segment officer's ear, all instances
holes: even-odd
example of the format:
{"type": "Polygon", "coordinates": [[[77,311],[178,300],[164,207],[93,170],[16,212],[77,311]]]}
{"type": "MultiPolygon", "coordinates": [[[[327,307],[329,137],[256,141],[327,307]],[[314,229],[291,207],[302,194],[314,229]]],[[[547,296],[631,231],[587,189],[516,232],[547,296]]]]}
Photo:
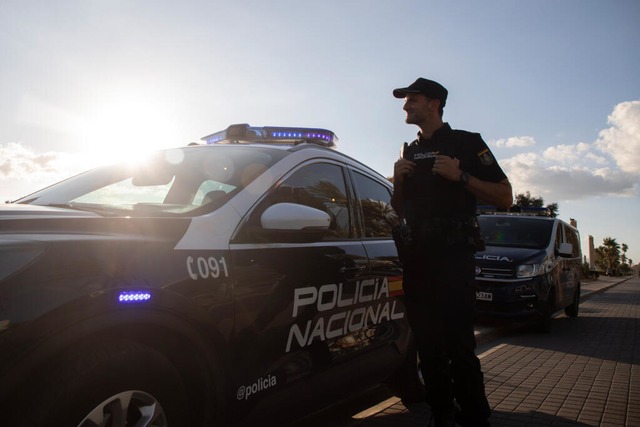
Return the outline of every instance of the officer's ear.
{"type": "Polygon", "coordinates": [[[443,115],[443,110],[444,106],[441,100],[434,98],[427,98],[429,111],[437,111],[440,117],[444,116],[443,115]]]}

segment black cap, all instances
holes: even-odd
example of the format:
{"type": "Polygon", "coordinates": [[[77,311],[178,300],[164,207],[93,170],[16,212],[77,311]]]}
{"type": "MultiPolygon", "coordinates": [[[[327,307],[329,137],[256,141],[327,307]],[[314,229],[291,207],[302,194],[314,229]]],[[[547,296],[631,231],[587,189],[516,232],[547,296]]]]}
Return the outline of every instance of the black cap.
{"type": "Polygon", "coordinates": [[[405,88],[399,88],[392,91],[395,98],[403,98],[408,94],[415,94],[419,93],[433,99],[437,99],[441,101],[441,107],[445,106],[448,93],[447,89],[437,82],[423,78],[419,78],[413,83],[405,88]]]}

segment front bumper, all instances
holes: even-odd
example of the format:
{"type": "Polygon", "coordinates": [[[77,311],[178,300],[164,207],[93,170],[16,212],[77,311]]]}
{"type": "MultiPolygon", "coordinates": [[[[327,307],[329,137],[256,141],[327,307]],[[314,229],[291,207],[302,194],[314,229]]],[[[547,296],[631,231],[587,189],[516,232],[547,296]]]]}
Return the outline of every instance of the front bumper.
{"type": "Polygon", "coordinates": [[[476,309],[477,313],[490,316],[509,317],[520,317],[524,318],[537,316],[540,314],[541,302],[546,300],[544,293],[544,281],[542,277],[536,277],[523,281],[499,281],[477,280],[476,309]]]}

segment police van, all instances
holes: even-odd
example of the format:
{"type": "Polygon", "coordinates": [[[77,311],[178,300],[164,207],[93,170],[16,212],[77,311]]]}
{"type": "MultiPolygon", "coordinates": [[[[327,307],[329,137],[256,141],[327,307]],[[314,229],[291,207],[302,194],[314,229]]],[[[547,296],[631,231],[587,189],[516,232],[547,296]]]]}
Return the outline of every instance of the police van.
{"type": "Polygon", "coordinates": [[[204,137],[202,144],[161,151],[140,162],[98,167],[0,207],[0,410],[3,426],[63,426],[126,425],[183,426],[262,425],[265,418],[276,426],[290,417],[303,415],[382,382],[390,382],[400,392],[414,392],[418,386],[417,365],[403,299],[402,274],[391,232],[398,219],[390,205],[392,187],[387,179],[361,163],[335,150],[336,134],[325,129],[257,127],[241,124],[204,137]]]}
{"type": "Polygon", "coordinates": [[[550,332],[553,317],[563,310],[570,318],[578,315],[580,298],[581,250],[579,232],[575,227],[557,218],[551,218],[547,208],[530,208],[518,213],[500,213],[482,206],[478,218],[481,235],[487,248],[475,254],[477,291],[476,296],[478,313],[492,316],[528,318],[536,321],[539,331],[550,332]]]}

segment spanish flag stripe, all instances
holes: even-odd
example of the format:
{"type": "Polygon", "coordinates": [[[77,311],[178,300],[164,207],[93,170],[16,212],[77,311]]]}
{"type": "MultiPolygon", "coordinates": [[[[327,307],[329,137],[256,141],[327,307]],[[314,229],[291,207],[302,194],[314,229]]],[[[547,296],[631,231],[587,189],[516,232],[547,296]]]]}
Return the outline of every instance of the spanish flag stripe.
{"type": "Polygon", "coordinates": [[[388,278],[389,294],[391,296],[395,296],[402,295],[404,294],[402,276],[396,276],[388,278]]]}

